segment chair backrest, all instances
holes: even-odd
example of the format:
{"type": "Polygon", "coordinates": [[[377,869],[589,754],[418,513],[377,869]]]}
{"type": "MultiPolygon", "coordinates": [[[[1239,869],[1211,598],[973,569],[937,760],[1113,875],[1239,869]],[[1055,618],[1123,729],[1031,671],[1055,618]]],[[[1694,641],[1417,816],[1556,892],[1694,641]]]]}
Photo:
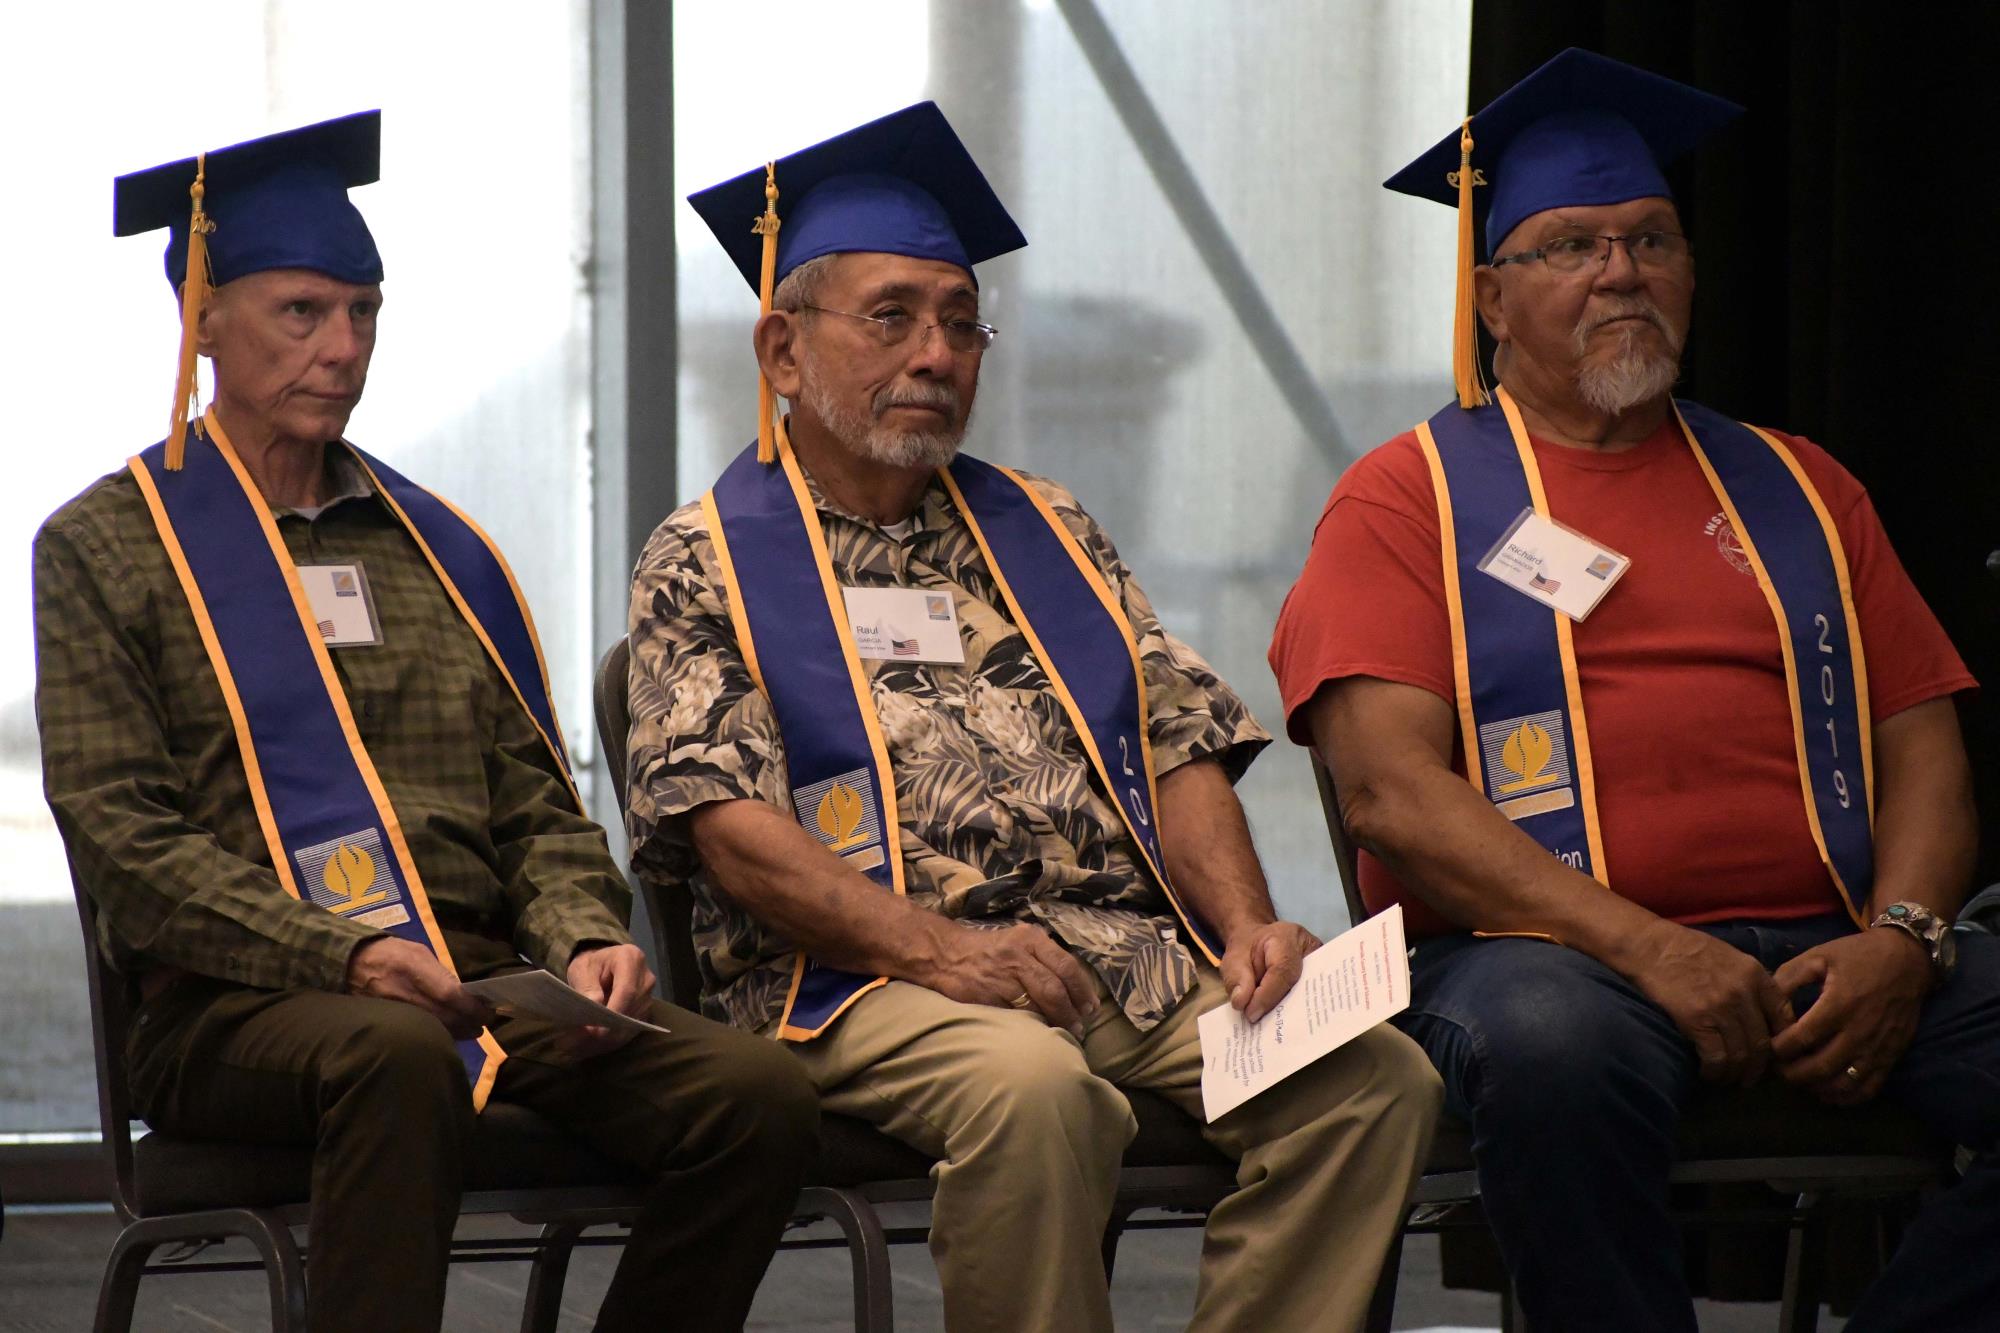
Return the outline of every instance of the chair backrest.
{"type": "Polygon", "coordinates": [[[130,982],[111,968],[98,947],[96,909],[72,860],[69,867],[81,924],[99,1098],[100,1127],[106,1163],[111,1176],[111,1200],[123,1223],[136,1218],[130,1091],[124,1059],[131,1009],[130,982]]]}
{"type": "MultiPolygon", "coordinates": [[[[665,972],[666,996],[683,1008],[696,1009],[700,1003],[700,981],[692,940],[692,896],[685,883],[656,884],[650,875],[633,875],[655,933],[656,956],[665,972]]],[[[594,683],[594,709],[600,746],[604,754],[621,812],[625,809],[627,789],[627,752],[630,728],[629,701],[629,642],[621,637],[608,648],[600,660],[594,683]]]]}
{"type": "Polygon", "coordinates": [[[1351,922],[1357,924],[1366,919],[1368,913],[1360,893],[1355,848],[1341,817],[1333,774],[1315,750],[1309,750],[1315,779],[1351,922]]]}

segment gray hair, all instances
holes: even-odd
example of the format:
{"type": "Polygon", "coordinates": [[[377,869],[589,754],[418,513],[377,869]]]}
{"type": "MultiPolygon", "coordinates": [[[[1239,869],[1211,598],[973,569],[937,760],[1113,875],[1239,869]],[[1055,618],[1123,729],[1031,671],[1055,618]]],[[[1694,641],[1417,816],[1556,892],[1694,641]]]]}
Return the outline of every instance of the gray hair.
{"type": "Polygon", "coordinates": [[[804,307],[815,303],[829,276],[838,254],[826,254],[811,259],[793,269],[776,287],[773,294],[773,309],[794,314],[799,313],[804,307]]]}

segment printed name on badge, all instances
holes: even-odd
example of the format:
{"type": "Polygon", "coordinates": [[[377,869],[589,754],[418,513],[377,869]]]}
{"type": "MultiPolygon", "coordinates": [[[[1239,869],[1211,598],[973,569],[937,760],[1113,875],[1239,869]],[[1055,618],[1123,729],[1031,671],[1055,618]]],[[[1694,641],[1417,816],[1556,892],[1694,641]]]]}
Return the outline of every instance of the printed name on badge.
{"type": "Polygon", "coordinates": [[[965,659],[952,595],[919,588],[841,588],[858,654],[862,659],[962,665],[965,659]]]}
{"type": "Polygon", "coordinates": [[[1477,568],[1529,597],[1581,623],[1630,566],[1630,560],[1571,529],[1542,516],[1529,507],[1522,510],[1508,530],[1479,563],[1477,568]]]}

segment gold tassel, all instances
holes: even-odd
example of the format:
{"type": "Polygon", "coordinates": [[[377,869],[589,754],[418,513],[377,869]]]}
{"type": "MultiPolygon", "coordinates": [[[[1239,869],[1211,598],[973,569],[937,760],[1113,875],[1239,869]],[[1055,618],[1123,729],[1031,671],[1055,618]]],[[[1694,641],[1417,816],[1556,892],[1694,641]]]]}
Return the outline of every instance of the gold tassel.
{"type": "MultiPolygon", "coordinates": [[[[765,188],[766,206],[765,213],[753,223],[753,230],[763,237],[759,293],[760,297],[760,317],[771,312],[774,293],[778,238],[781,223],[775,208],[779,192],[775,182],[775,161],[767,164],[767,176],[765,188]]],[[[775,406],[772,389],[760,366],[758,382],[758,461],[768,465],[776,461],[777,453],[773,429],[775,406]]]]}
{"type": "Polygon", "coordinates": [[[1458,249],[1453,341],[1453,374],[1459,405],[1466,409],[1489,404],[1491,400],[1479,354],[1477,314],[1473,280],[1475,233],[1473,187],[1488,184],[1482,172],[1474,170],[1471,164],[1474,142],[1471,131],[1472,117],[1467,117],[1462,124],[1460,169],[1447,175],[1448,183],[1458,190],[1458,249]]]}
{"type": "Polygon", "coordinates": [[[190,190],[192,206],[186,267],[182,287],[182,330],[169,431],[165,439],[165,465],[168,470],[180,471],[184,461],[186,426],[191,417],[199,424],[200,414],[196,373],[198,328],[202,310],[213,291],[205,237],[215,228],[202,209],[205,192],[205,152],[197,157],[197,174],[190,190]]]}

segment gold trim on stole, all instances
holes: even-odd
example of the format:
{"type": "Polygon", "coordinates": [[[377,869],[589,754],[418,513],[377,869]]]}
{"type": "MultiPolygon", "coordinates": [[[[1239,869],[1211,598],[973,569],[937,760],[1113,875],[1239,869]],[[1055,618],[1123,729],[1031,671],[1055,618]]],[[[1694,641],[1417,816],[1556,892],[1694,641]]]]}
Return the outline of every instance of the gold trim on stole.
{"type": "MultiPolygon", "coordinates": [[[[1845,909],[1857,926],[1865,925],[1865,915],[1857,911],[1828,850],[1817,808],[1805,742],[1798,670],[1785,609],[1749,529],[1742,520],[1707,455],[1675,407],[1675,421],[1734,530],[1775,622],[1787,686],[1786,694],[1793,726],[1796,765],[1810,834],[1845,909]]],[[[1855,704],[1871,830],[1873,822],[1872,724],[1859,627],[1844,550],[1836,528],[1820,496],[1789,451],[1764,430],[1747,427],[1778,455],[1806,496],[1822,528],[1835,569],[1852,658],[1857,698],[1855,704]]]]}
{"type": "MultiPolygon", "coordinates": [[[[340,726],[400,868],[417,914],[437,959],[456,976],[458,972],[434,916],[399,821],[362,740],[294,564],[266,504],[211,409],[203,418],[209,437],[242,488],[290,592],[296,613],[340,726]]],[[[305,899],[290,869],[288,852],[280,841],[251,741],[249,725],[202,596],[176,538],[156,488],[142,459],[136,456],[127,463],[147,501],[223,689],[255,805],[281,885],[294,899],[305,899]]],[[[488,1055],[472,1090],[475,1111],[483,1109],[506,1054],[489,1030],[482,1029],[477,1043],[488,1055]]]]}
{"type": "MultiPolygon", "coordinates": [[[[1081,710],[1018,601],[971,508],[948,469],[937,470],[981,552],[996,585],[1048,677],[1098,775],[1141,855],[1202,957],[1217,967],[1221,962],[1195,928],[1163,868],[1156,863],[1116,792],[1118,788],[1081,710]]],[[[1148,698],[1142,662],[1132,627],[1100,572],[1079,547],[1073,535],[1037,492],[1010,468],[995,467],[1021,489],[1053,532],[1120,631],[1134,671],[1142,762],[1146,772],[1150,805],[1158,818],[1159,804],[1148,727],[1148,698]]]]}

